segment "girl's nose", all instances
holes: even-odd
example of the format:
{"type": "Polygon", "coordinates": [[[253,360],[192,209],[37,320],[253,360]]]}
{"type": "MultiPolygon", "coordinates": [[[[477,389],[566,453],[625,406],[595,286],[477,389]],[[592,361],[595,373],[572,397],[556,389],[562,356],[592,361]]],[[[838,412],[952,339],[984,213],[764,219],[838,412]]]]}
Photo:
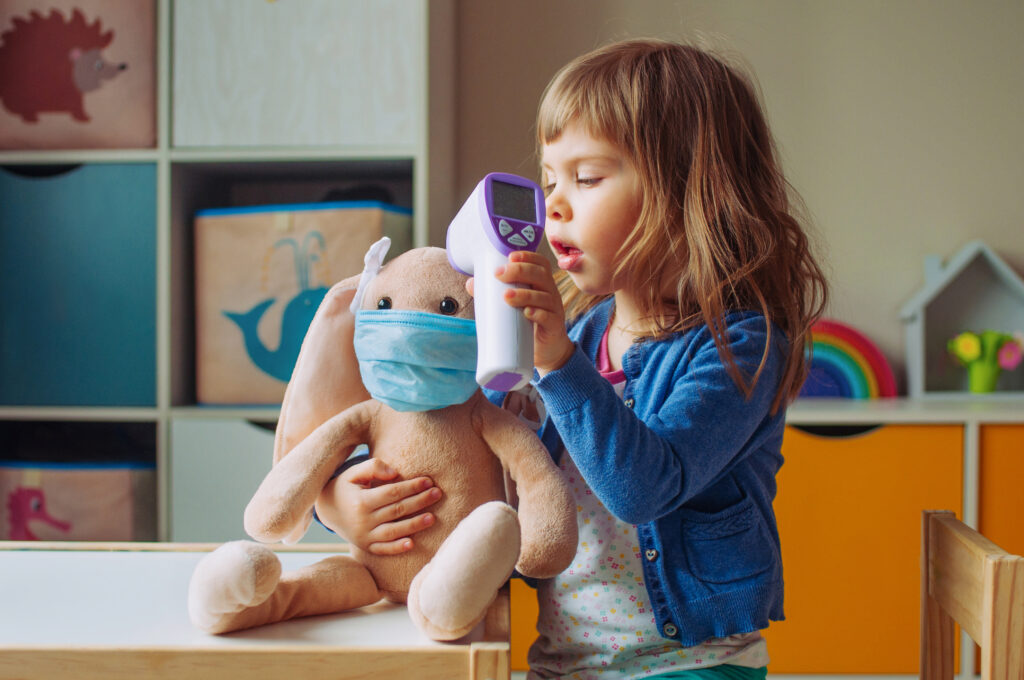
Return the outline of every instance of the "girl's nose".
{"type": "Polygon", "coordinates": [[[565,221],[571,218],[571,210],[567,201],[565,201],[560,191],[556,188],[547,196],[546,203],[546,211],[548,219],[558,221],[565,221]]]}

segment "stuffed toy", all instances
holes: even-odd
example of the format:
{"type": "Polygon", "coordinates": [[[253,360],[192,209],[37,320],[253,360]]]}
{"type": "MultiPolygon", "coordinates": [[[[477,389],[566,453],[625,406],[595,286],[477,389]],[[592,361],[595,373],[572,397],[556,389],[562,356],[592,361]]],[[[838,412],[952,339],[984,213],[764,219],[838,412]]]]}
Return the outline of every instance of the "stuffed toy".
{"type": "Polygon", "coordinates": [[[335,285],[324,298],[308,330],[284,398],[275,439],[274,465],[245,509],[244,523],[247,533],[261,543],[242,541],[226,543],[199,561],[189,586],[188,607],[194,625],[209,632],[223,633],[297,617],[345,611],[380,601],[405,602],[416,625],[433,640],[455,640],[475,628],[514,569],[527,577],[549,578],[569,566],[577,546],[575,509],[565,480],[534,432],[515,415],[489,402],[475,383],[476,344],[472,299],[464,288],[467,277],[452,269],[442,248],[421,248],[408,251],[381,267],[389,242],[384,238],[367,252],[364,273],[335,285]],[[264,542],[296,542],[310,525],[316,503],[331,502],[321,491],[355,448],[360,444],[407,479],[426,474],[444,494],[432,509],[435,525],[416,534],[413,549],[400,555],[376,556],[352,546],[350,554],[333,555],[300,570],[284,574],[276,554],[264,542]]]}

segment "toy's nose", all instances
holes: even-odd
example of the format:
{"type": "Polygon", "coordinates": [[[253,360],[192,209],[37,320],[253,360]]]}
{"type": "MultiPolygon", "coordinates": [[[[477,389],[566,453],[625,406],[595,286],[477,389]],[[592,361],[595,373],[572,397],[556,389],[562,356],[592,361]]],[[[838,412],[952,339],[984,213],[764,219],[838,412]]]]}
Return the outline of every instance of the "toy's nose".
{"type": "Polygon", "coordinates": [[[122,63],[117,66],[118,70],[122,71],[127,69],[128,68],[128,64],[126,63],[122,63]]]}

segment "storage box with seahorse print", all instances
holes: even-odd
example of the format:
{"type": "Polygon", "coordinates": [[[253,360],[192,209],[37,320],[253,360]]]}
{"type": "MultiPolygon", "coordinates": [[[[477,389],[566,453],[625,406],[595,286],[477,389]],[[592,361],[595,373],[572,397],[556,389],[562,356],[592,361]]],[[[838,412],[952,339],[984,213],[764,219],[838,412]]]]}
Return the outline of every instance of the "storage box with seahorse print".
{"type": "Polygon", "coordinates": [[[195,220],[196,378],[197,401],[201,404],[259,405],[280,404],[298,354],[299,348],[318,305],[332,284],[362,271],[363,258],[370,245],[385,235],[392,239],[391,257],[408,249],[412,242],[412,219],[410,210],[374,201],[334,202],[211,209],[198,212],[195,220]]]}
{"type": "Polygon", "coordinates": [[[141,421],[131,422],[0,420],[0,540],[30,541],[156,541],[156,423],[141,421]]]}

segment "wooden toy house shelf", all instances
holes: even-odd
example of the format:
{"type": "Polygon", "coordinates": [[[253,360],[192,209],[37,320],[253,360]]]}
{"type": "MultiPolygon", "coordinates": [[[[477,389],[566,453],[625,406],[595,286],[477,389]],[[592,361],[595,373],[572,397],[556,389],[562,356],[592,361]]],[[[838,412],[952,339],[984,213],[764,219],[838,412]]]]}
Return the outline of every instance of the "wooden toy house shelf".
{"type": "Polygon", "coordinates": [[[947,349],[947,341],[965,331],[980,332],[990,330],[1008,333],[1024,331],[1024,279],[983,242],[976,240],[967,244],[945,262],[935,255],[925,259],[925,285],[903,306],[901,314],[905,329],[909,395],[914,398],[933,399],[1001,399],[1018,400],[1024,397],[1024,370],[1003,371],[993,392],[981,394],[968,393],[966,370],[953,359],[947,349]]]}

